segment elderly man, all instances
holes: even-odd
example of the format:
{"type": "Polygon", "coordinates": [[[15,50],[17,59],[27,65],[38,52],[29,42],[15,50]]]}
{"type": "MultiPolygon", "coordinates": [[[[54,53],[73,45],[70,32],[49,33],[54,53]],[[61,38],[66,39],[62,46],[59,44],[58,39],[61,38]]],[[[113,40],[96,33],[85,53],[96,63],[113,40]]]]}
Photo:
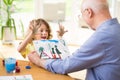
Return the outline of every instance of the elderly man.
{"type": "Polygon", "coordinates": [[[110,14],[108,5],[107,0],[84,0],[82,4],[81,9],[82,16],[83,18],[86,22],[95,32],[85,43],[70,56],[64,59],[50,59],[46,60],[40,59],[37,53],[35,52],[30,53],[28,57],[29,57],[29,60],[35,64],[48,70],[52,72],[62,74],[66,74],[72,72],[79,71],[84,69],[88,69],[87,70],[86,80],[120,80],[120,25],[117,20],[116,18],[112,18],[110,14]]]}

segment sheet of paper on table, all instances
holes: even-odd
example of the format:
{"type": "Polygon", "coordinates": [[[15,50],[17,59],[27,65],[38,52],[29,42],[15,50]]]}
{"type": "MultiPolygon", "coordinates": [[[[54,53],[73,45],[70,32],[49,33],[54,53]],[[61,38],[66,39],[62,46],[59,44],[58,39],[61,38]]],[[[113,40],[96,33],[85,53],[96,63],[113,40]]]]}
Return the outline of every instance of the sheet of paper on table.
{"type": "Polygon", "coordinates": [[[33,80],[32,75],[20,75],[18,76],[0,76],[0,80],[33,80]]]}

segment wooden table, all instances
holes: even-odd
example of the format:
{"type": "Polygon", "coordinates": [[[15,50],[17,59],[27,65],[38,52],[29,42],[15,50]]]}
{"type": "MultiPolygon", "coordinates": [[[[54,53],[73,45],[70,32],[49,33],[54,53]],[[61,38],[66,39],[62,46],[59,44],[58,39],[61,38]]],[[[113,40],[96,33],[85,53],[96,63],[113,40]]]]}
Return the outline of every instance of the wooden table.
{"type": "Polygon", "coordinates": [[[4,58],[13,57],[13,58],[16,58],[17,60],[19,60],[19,66],[21,67],[21,73],[18,73],[18,74],[8,74],[5,72],[5,68],[2,66],[2,62],[1,59],[0,59],[0,77],[1,75],[23,75],[23,74],[26,75],[26,74],[31,74],[31,72],[34,80],[75,80],[73,78],[77,78],[77,80],[85,80],[85,74],[86,74],[86,71],[80,71],[81,72],[69,73],[68,75],[69,75],[69,76],[66,76],[66,75],[58,75],[58,74],[54,74],[54,73],[52,73],[40,68],[39,68],[36,66],[32,64],[35,68],[32,68],[31,70],[26,70],[25,67],[27,65],[28,62],[25,61],[26,59],[25,59],[21,56],[21,54],[17,51],[17,47],[20,41],[15,41],[15,43],[13,45],[3,45],[0,40],[0,58],[3,58],[4,57],[4,58]],[[71,76],[70,78],[69,76],[71,76]],[[72,79],[71,77],[73,77],[72,79]],[[33,72],[35,72],[33,73],[33,72]],[[49,78],[50,78],[50,79],[49,78]],[[61,79],[62,78],[62,79],[61,79]]]}
{"type": "Polygon", "coordinates": [[[20,73],[7,73],[4,66],[2,64],[2,60],[0,57],[0,76],[11,76],[15,75],[13,76],[18,75],[26,75],[31,74],[33,78],[33,80],[76,80],[74,79],[69,76],[65,75],[55,74],[46,70],[39,67],[31,63],[30,66],[31,64],[31,69],[26,69],[25,67],[28,63],[28,61],[26,61],[18,60],[18,64],[21,70],[20,73]]]}

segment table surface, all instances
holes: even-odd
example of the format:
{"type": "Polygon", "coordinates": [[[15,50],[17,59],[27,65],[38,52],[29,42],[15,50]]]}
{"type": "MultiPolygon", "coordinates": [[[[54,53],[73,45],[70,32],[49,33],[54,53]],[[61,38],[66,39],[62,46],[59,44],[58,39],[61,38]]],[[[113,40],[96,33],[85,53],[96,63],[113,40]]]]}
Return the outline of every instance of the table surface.
{"type": "MultiPolygon", "coordinates": [[[[72,78],[76,78],[78,80],[85,80],[86,70],[76,72],[67,74],[70,76],[62,75],[60,75],[49,72],[41,68],[39,68],[36,66],[32,64],[35,68],[30,69],[32,70],[26,70],[25,67],[25,66],[29,63],[25,61],[28,59],[24,59],[21,55],[17,50],[17,47],[19,43],[19,41],[14,41],[16,42],[12,45],[3,45],[0,40],[0,58],[4,58],[2,57],[6,58],[11,57],[18,59],[16,60],[19,60],[19,65],[21,68],[21,73],[17,74],[8,74],[6,73],[4,67],[1,65],[2,63],[0,59],[0,76],[3,75],[20,75],[24,74],[22,75],[30,74],[32,73],[33,77],[34,80],[40,80],[40,79],[44,80],[48,80],[48,78],[50,78],[49,80],[75,80],[72,78]],[[32,72],[30,71],[34,71],[32,72]],[[43,78],[44,77],[46,78],[43,78]],[[61,79],[62,78],[64,79],[61,79]]],[[[72,46],[71,50],[73,48],[72,46]]]]}
{"type": "Polygon", "coordinates": [[[18,60],[18,65],[20,68],[20,73],[7,73],[5,69],[5,68],[2,63],[2,59],[0,57],[0,76],[8,76],[23,75],[28,75],[28,74],[32,75],[33,79],[34,80],[42,80],[40,79],[45,80],[75,80],[75,79],[67,75],[56,74],[48,71],[35,65],[31,63],[30,62],[31,69],[26,69],[25,66],[26,68],[26,64],[27,66],[29,62],[28,61],[18,60]]]}

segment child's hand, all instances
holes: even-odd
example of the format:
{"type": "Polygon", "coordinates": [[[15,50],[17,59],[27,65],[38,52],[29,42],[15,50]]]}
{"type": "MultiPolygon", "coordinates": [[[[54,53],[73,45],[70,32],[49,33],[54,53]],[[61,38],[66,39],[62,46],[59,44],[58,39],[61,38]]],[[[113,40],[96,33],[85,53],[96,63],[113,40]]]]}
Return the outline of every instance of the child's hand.
{"type": "Polygon", "coordinates": [[[57,31],[58,35],[58,38],[63,38],[61,37],[65,34],[64,33],[68,32],[68,30],[64,30],[64,25],[63,27],[60,23],[59,26],[59,31],[57,31]]]}
{"type": "Polygon", "coordinates": [[[33,34],[37,33],[37,31],[39,27],[40,24],[38,25],[35,20],[32,20],[30,23],[29,28],[32,32],[33,34]]]}
{"type": "Polygon", "coordinates": [[[29,29],[33,31],[34,27],[34,23],[33,22],[35,21],[32,20],[29,25],[29,29]]]}

